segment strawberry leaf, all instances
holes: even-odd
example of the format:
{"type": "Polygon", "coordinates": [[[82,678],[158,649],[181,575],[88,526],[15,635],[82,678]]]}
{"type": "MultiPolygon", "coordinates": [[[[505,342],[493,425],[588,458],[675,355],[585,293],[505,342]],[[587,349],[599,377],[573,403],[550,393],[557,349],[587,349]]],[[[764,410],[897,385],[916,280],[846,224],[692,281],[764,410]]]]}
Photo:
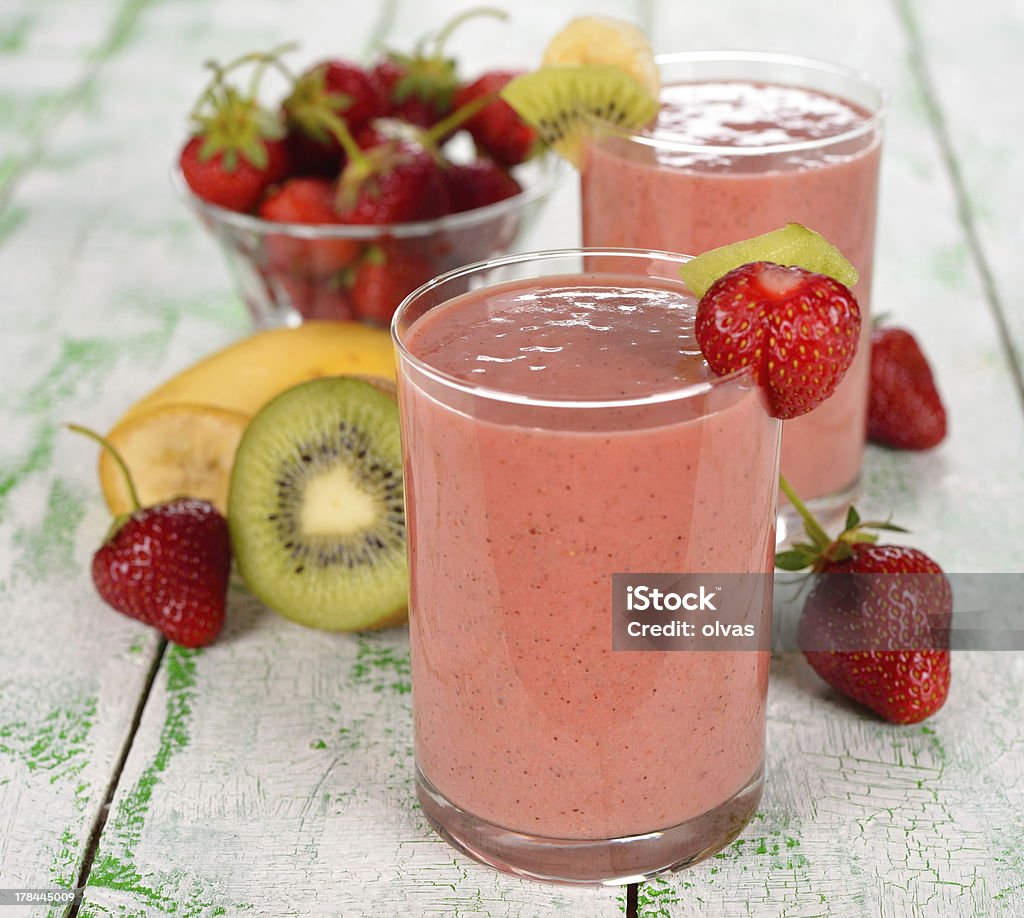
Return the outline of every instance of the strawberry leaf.
{"type": "Polygon", "coordinates": [[[848,510],[845,523],[845,530],[848,531],[855,529],[860,521],[860,517],[855,508],[851,505],[848,510]]]}
{"type": "Polygon", "coordinates": [[[789,550],[777,553],[774,560],[777,568],[789,571],[798,571],[806,568],[813,563],[815,554],[795,548],[789,550]]]}

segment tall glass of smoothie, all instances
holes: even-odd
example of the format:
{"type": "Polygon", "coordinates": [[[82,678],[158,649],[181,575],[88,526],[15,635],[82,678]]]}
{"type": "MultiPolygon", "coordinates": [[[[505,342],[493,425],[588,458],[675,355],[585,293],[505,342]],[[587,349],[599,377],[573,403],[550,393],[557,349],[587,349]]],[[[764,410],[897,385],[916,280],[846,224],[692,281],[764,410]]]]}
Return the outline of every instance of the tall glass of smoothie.
{"type": "MultiPolygon", "coordinates": [[[[710,52],[669,55],[658,59],[662,78],[661,109],[656,125],[641,132],[625,132],[597,124],[581,170],[584,245],[648,247],[693,255],[795,222],[810,226],[838,246],[861,274],[855,292],[865,315],[869,309],[885,94],[869,77],[831,64],[776,54],[710,52]]],[[[845,508],[856,492],[865,442],[871,322],[865,320],[857,358],[836,393],[821,408],[783,425],[782,472],[818,515],[825,518],[845,508]]],[[[785,504],[779,532],[796,521],[785,504]]]]}
{"type": "Polygon", "coordinates": [[[694,341],[695,302],[676,275],[683,257],[651,252],[578,250],[508,257],[443,275],[407,298],[395,316],[411,574],[410,623],[418,793],[424,812],[441,835],[478,860],[522,876],[572,883],[627,883],[686,865],[719,849],[738,834],[755,809],[762,787],[768,654],[759,650],[612,650],[611,575],[624,572],[768,573],[772,570],[781,423],[769,416],[748,372],[714,378],[694,341]]]}

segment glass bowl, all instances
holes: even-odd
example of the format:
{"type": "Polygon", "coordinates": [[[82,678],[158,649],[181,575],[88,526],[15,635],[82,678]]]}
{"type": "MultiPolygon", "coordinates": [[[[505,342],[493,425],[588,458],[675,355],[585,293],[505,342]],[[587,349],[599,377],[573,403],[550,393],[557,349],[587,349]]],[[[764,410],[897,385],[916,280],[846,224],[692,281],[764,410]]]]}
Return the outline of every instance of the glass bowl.
{"type": "Polygon", "coordinates": [[[306,319],[355,319],[383,326],[389,326],[392,314],[406,295],[433,277],[459,267],[510,252],[531,225],[560,178],[569,169],[556,155],[547,153],[511,170],[523,189],[521,193],[497,203],[432,220],[388,225],[296,224],[274,222],[207,203],[192,192],[176,164],[171,173],[175,190],[219,243],[256,328],[299,324],[306,319]],[[360,273],[368,262],[384,270],[365,269],[363,278],[360,273]]]}

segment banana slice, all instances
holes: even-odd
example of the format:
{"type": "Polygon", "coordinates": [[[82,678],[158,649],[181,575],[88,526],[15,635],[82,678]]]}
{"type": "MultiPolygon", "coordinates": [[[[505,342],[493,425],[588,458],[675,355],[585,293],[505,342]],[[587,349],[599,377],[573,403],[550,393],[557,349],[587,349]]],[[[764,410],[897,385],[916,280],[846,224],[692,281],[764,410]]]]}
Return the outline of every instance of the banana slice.
{"type": "Polygon", "coordinates": [[[660,87],[659,74],[652,49],[643,31],[631,23],[609,17],[597,16],[584,16],[573,19],[551,39],[544,53],[543,66],[566,66],[586,64],[600,64],[617,66],[628,74],[651,96],[657,99],[660,87]]]}
{"type": "MultiPolygon", "coordinates": [[[[183,496],[208,500],[225,513],[230,476],[236,449],[250,418],[241,412],[204,404],[164,404],[137,414],[115,426],[107,436],[123,457],[133,477],[142,505],[146,506],[183,496]]],[[[99,464],[99,477],[106,502],[115,517],[133,510],[123,475],[110,454],[103,450],[99,464]]]]}

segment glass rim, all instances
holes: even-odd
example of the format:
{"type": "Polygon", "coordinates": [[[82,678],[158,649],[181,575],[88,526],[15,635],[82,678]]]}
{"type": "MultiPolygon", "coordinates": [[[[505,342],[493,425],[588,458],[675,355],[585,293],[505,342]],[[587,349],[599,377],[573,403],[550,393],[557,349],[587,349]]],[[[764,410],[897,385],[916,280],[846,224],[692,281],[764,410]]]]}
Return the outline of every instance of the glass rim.
{"type": "Polygon", "coordinates": [[[549,195],[569,170],[568,163],[549,151],[531,162],[542,164],[540,174],[517,194],[493,204],[428,220],[391,224],[301,224],[272,221],[256,216],[231,210],[204,200],[192,191],[185,179],[178,162],[171,163],[170,180],[175,193],[189,206],[218,224],[262,235],[281,235],[304,240],[343,239],[373,241],[385,236],[398,239],[428,236],[441,231],[462,229],[485,223],[523,208],[549,195]]]}
{"type": "Polygon", "coordinates": [[[878,105],[863,122],[855,127],[827,137],[746,147],[689,143],[670,133],[645,133],[621,127],[586,113],[584,119],[603,133],[630,142],[672,152],[735,157],[772,155],[808,151],[841,144],[868,134],[878,129],[888,113],[890,97],[886,89],[872,76],[861,70],[810,57],[782,53],[738,50],[734,51],[688,51],[657,55],[655,60],[660,68],[682,63],[759,64],[795,67],[848,80],[874,92],[878,98],[878,105]]]}
{"type": "MultiPolygon", "coordinates": [[[[745,380],[752,382],[753,370],[749,367],[697,382],[673,387],[643,396],[596,399],[567,398],[544,398],[475,383],[437,369],[411,352],[403,339],[416,322],[403,333],[399,327],[412,305],[422,297],[453,281],[466,276],[513,265],[577,257],[611,257],[667,261],[681,265],[694,257],[665,251],[634,248],[570,247],[512,254],[477,262],[451,270],[432,279],[407,295],[396,309],[390,327],[393,343],[400,357],[432,380],[445,386],[479,398],[527,407],[583,410],[643,407],[682,401],[708,393],[726,385],[735,385],[745,380]]],[[[637,274],[638,286],[645,280],[672,281],[671,277],[646,278],[637,274]]],[[[521,280],[543,280],[545,274],[536,274],[521,280]]],[[[678,283],[685,288],[685,284],[680,277],[678,283]]]]}

